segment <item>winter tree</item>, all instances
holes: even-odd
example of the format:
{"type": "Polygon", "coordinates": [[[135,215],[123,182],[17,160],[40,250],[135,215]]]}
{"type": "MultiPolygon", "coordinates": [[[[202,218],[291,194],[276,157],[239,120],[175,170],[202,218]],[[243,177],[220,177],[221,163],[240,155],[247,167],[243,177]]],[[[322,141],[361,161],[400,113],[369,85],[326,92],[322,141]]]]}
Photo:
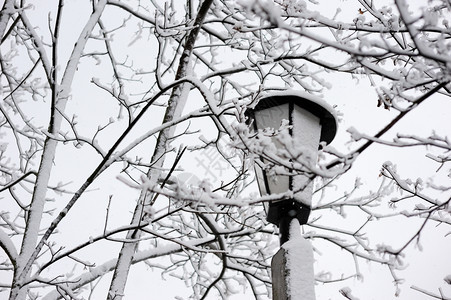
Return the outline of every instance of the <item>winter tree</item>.
{"type": "MultiPolygon", "coordinates": [[[[402,270],[412,264],[405,252],[420,252],[424,240],[449,250],[451,145],[446,130],[434,128],[434,121],[449,109],[451,63],[450,1],[387,1],[358,0],[336,1],[270,0],[137,1],[106,0],[84,1],[26,1],[4,0],[0,14],[0,66],[1,70],[0,135],[0,273],[1,297],[12,299],[146,299],[158,293],[163,280],[179,281],[188,287],[172,294],[194,299],[219,299],[246,292],[246,298],[267,299],[271,294],[270,259],[278,248],[277,229],[266,221],[262,203],[289,195],[259,196],[254,178],[255,163],[274,174],[288,171],[292,174],[308,174],[316,186],[309,223],[302,227],[303,236],[312,242],[318,264],[315,268],[317,294],[332,285],[337,299],[369,298],[346,287],[356,280],[368,276],[365,265],[382,266],[389,286],[378,286],[402,297],[405,289],[414,290],[417,296],[449,300],[451,275],[444,273],[432,286],[402,286],[402,270]],[[268,137],[280,136],[283,127],[267,131],[251,132],[245,113],[265,92],[295,90],[323,97],[340,112],[354,106],[365,122],[352,123],[344,113],[338,141],[321,148],[319,162],[306,163],[306,157],[280,155],[268,137]],[[413,160],[409,163],[421,169],[421,176],[413,174],[405,164],[389,159],[394,151],[413,160]],[[396,127],[413,115],[417,117],[400,131],[396,127]],[[415,114],[431,102],[429,115],[415,114]],[[371,172],[372,183],[364,182],[358,177],[371,172]],[[336,91],[337,83],[346,85],[346,93],[336,91]],[[357,99],[351,95],[363,90],[366,97],[357,99]],[[377,235],[377,228],[384,228],[384,239],[377,235]],[[385,222],[399,226],[388,231],[385,222]],[[376,171],[368,166],[378,162],[376,171]]],[[[438,263],[449,264],[446,257],[436,257],[438,263]]],[[[378,285],[364,280],[361,285],[378,285]]]]}

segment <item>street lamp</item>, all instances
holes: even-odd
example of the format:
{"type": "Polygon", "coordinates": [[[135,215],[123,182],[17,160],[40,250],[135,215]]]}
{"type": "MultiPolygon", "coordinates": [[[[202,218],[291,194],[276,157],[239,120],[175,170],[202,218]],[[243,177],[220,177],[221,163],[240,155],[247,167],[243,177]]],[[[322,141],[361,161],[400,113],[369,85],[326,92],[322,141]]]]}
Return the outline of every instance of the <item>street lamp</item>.
{"type": "MultiPolygon", "coordinates": [[[[300,150],[301,155],[308,157],[308,161],[313,162],[317,161],[317,153],[321,142],[330,143],[335,136],[337,129],[337,121],[333,109],[321,99],[305,92],[286,91],[267,94],[261,98],[255,107],[246,111],[255,131],[271,128],[277,130],[281,126],[283,119],[288,122],[292,148],[300,150]]],[[[286,175],[276,174],[271,176],[268,171],[257,166],[255,171],[259,188],[261,195],[281,194],[289,191],[293,191],[293,198],[271,201],[266,206],[267,220],[279,227],[281,245],[288,240],[289,224],[296,217],[301,225],[307,223],[311,208],[312,188],[313,188],[311,176],[307,175],[286,175]]],[[[274,145],[279,148],[284,147],[277,139],[273,138],[274,145]]],[[[269,162],[262,157],[263,163],[269,162]]]]}

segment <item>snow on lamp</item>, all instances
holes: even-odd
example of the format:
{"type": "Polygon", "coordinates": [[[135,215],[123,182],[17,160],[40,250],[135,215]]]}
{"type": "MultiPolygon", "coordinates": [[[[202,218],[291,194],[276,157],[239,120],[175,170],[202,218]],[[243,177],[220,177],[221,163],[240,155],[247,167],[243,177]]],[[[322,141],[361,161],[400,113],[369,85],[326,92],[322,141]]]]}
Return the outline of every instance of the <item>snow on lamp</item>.
{"type": "MultiPolygon", "coordinates": [[[[309,161],[316,161],[320,142],[331,143],[337,131],[337,122],[332,108],[321,99],[310,94],[299,92],[288,91],[268,94],[262,97],[254,108],[247,110],[247,114],[252,122],[255,131],[271,128],[275,130],[279,129],[284,119],[288,122],[292,148],[309,154],[309,161]]],[[[257,180],[261,195],[266,195],[284,193],[288,191],[293,191],[293,198],[269,202],[265,207],[268,221],[281,227],[292,219],[297,218],[302,225],[307,222],[310,211],[313,186],[309,174],[292,176],[288,175],[270,175],[268,171],[256,166],[256,172],[257,180]]],[[[276,138],[272,138],[273,143],[279,148],[284,146],[276,138]]],[[[262,162],[268,162],[263,157],[262,162]]]]}

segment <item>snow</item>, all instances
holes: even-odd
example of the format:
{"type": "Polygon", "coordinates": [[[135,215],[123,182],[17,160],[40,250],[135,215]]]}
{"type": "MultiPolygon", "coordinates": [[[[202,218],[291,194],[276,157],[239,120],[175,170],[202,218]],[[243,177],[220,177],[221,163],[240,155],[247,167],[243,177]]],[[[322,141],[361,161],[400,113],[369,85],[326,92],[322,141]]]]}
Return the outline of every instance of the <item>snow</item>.
{"type": "Polygon", "coordinates": [[[2,230],[0,230],[0,244],[1,248],[5,251],[11,261],[14,262],[17,258],[18,253],[14,245],[8,235],[2,230]]]}
{"type": "Polygon", "coordinates": [[[354,141],[358,141],[365,137],[364,136],[364,135],[358,131],[355,127],[352,126],[348,128],[347,131],[351,136],[351,139],[354,141]]]}
{"type": "Polygon", "coordinates": [[[324,100],[310,93],[302,91],[286,90],[283,91],[275,91],[265,92],[261,94],[262,98],[278,96],[295,96],[306,99],[323,107],[331,114],[333,115],[335,119],[338,119],[337,111],[324,100]]]}
{"type": "Polygon", "coordinates": [[[313,254],[313,250],[311,244],[300,234],[300,225],[298,220],[294,219],[290,225],[290,236],[289,241],[285,242],[282,246],[286,251],[287,269],[289,274],[287,283],[288,289],[288,294],[293,299],[314,300],[315,296],[314,283],[315,285],[313,266],[314,261],[313,254]]]}
{"type": "Polygon", "coordinates": [[[281,20],[281,11],[279,7],[274,5],[271,1],[266,1],[259,0],[255,1],[241,1],[238,3],[246,9],[251,11],[257,15],[264,18],[273,25],[277,26],[281,20]]]}
{"type": "Polygon", "coordinates": [[[36,243],[38,238],[42,215],[44,208],[46,192],[53,164],[53,158],[55,157],[56,145],[56,141],[51,139],[45,144],[40,167],[39,168],[39,174],[37,177],[31,207],[30,205],[29,216],[27,222],[27,229],[25,233],[21,248],[21,254],[17,259],[18,270],[22,272],[18,272],[20,279],[24,279],[27,275],[32,263],[39,252],[40,248],[36,247],[36,243]]]}

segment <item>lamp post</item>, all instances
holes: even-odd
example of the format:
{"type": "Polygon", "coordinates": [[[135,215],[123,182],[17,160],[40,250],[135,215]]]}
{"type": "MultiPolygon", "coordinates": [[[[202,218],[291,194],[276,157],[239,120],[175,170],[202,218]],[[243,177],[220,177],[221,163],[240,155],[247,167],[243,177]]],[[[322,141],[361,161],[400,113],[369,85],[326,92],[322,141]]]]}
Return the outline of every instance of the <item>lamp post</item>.
{"type": "MultiPolygon", "coordinates": [[[[273,287],[273,299],[315,299],[314,292],[313,263],[312,265],[313,254],[310,243],[299,234],[293,232],[293,226],[298,226],[307,223],[310,212],[313,187],[311,176],[302,174],[298,175],[291,175],[287,169],[287,175],[279,174],[270,175],[268,171],[259,167],[255,168],[258,185],[261,195],[267,195],[283,193],[291,190],[293,198],[271,201],[265,206],[268,221],[279,227],[280,242],[281,248],[272,261],[273,287]],[[289,257],[297,253],[304,257],[293,259],[289,257]],[[297,293],[293,292],[295,288],[302,292],[297,293]],[[296,250],[296,248],[303,248],[300,252],[296,250]],[[295,241],[293,235],[298,236],[295,241]],[[301,264],[301,266],[296,266],[292,264],[301,264]],[[304,284],[305,288],[298,288],[304,284]]],[[[276,130],[280,128],[283,120],[288,121],[289,128],[290,146],[299,157],[305,157],[304,163],[314,164],[317,159],[317,153],[321,142],[330,143],[335,136],[337,129],[337,121],[332,108],[321,99],[312,95],[302,92],[287,91],[268,94],[261,98],[253,109],[248,109],[247,113],[255,131],[271,128],[276,130]]],[[[286,147],[278,139],[272,138],[276,148],[286,147]]],[[[268,162],[262,156],[262,163],[268,162]]]]}

